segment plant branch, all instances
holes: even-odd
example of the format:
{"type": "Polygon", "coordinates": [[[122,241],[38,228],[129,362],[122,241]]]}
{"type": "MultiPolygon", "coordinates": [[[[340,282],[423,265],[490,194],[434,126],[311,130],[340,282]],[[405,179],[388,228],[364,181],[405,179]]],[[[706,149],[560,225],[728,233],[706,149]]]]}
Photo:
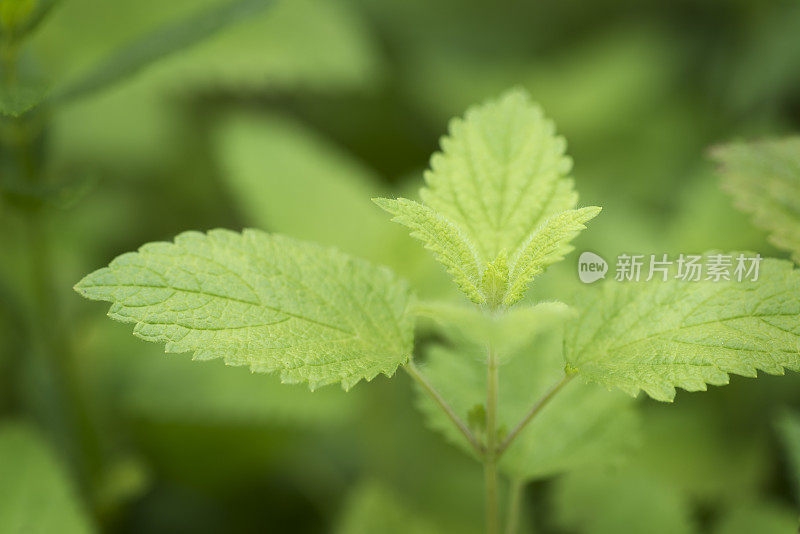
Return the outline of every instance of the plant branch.
{"type": "Polygon", "coordinates": [[[498,458],[504,453],[529,422],[539,413],[560,390],[574,378],[575,373],[569,373],[564,375],[561,379],[548,389],[545,393],[533,406],[520,422],[512,430],[498,448],[497,453],[498,458]]]}
{"type": "Polygon", "coordinates": [[[408,364],[403,367],[408,373],[444,412],[452,422],[464,436],[476,453],[480,456],[484,455],[484,447],[470,430],[464,422],[427,379],[422,374],[413,361],[409,360],[408,364]]]}

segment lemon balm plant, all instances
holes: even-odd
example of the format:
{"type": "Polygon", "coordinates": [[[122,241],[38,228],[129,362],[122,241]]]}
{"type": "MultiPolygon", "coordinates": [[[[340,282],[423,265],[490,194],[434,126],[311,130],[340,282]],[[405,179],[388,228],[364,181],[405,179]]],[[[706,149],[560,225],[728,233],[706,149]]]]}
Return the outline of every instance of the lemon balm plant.
{"type": "Polygon", "coordinates": [[[431,163],[418,201],[401,198],[374,200],[432,252],[467,299],[461,304],[422,301],[390,270],[321,246],[258,230],[185,232],[170,242],[149,243],[85,277],[74,288],[86,298],[111,302],[110,318],[134,324],[135,336],[165,344],[167,352],[191,352],[198,361],[222,357],[228,365],[248,365],[253,372],[277,372],[285,383],[307,383],[311,389],[338,382],[346,390],[381,373],[391,377],[401,366],[417,383],[421,398],[419,405],[430,425],[479,460],[484,466],[487,533],[500,532],[500,474],[510,482],[505,530],[515,532],[521,492],[526,482],[599,462],[625,450],[634,440],[636,422],[632,399],[641,389],[656,400],[672,401],[677,386],[692,392],[727,383],[729,372],[754,377],[758,370],[776,374],[800,367],[800,276],[789,261],[764,260],[758,280],[687,283],[679,280],[619,283],[612,281],[583,289],[567,304],[553,301],[532,303],[525,299],[528,288],[544,270],[570,253],[571,242],[600,211],[598,207],[579,207],[564,140],[525,93],[516,90],[467,111],[463,118],[454,119],[431,163]],[[414,326],[423,317],[435,318],[449,341],[415,355],[414,326]]]}

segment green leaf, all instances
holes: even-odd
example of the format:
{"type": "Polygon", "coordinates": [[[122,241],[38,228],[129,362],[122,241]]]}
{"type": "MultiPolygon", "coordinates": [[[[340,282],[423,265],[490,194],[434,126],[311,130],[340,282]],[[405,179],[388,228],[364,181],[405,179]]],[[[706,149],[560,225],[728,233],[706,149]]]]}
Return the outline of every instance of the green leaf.
{"type": "Polygon", "coordinates": [[[691,391],[705,391],[708,384],[723,385],[729,382],[729,373],[755,377],[758,370],[773,374],[783,374],[784,368],[800,370],[800,300],[798,294],[800,275],[789,262],[767,259],[761,262],[758,280],[703,281],[691,282],[670,278],[664,283],[658,275],[650,282],[605,282],[600,289],[590,288],[580,294],[579,319],[569,325],[565,343],[565,356],[569,364],[587,379],[611,387],[617,387],[634,396],[641,389],[656,400],[673,401],[676,386],[691,391]]]}
{"type": "Polygon", "coordinates": [[[427,520],[418,514],[411,511],[399,501],[397,497],[377,482],[365,482],[358,486],[348,498],[339,526],[335,529],[336,534],[371,534],[379,532],[383,534],[434,534],[439,531],[427,520]]]}
{"type": "Polygon", "coordinates": [[[677,489],[662,481],[630,468],[617,470],[589,469],[568,474],[555,482],[554,505],[556,521],[564,530],[584,534],[616,534],[620,532],[637,532],[652,534],[689,534],[696,531],[692,518],[692,503],[677,489]]]}
{"type": "Polygon", "coordinates": [[[563,138],[556,136],[553,123],[545,118],[540,108],[530,102],[527,94],[520,90],[513,90],[493,101],[469,109],[463,118],[453,119],[449,126],[449,136],[441,140],[442,152],[432,155],[430,170],[425,173],[426,187],[420,192],[423,201],[463,230],[466,236],[475,243],[483,263],[494,259],[503,250],[515,252],[546,219],[555,213],[574,208],[577,201],[572,179],[567,177],[572,167],[571,159],[564,154],[566,144],[563,138]]]}
{"type": "Polygon", "coordinates": [[[486,298],[479,286],[482,277],[480,262],[476,251],[470,242],[456,226],[433,210],[419,203],[404,198],[394,199],[373,199],[376,204],[396,217],[391,219],[412,228],[411,236],[425,242],[425,247],[433,252],[437,260],[444,265],[460,289],[474,302],[479,304],[485,302],[486,298]]]}
{"type": "Polygon", "coordinates": [[[178,235],[173,243],[149,243],[136,252],[121,255],[108,266],[85,277],[74,289],[89,299],[113,302],[108,316],[121,321],[135,323],[134,334],[148,341],[166,343],[166,352],[194,352],[194,359],[223,358],[229,365],[249,365],[254,372],[279,372],[283,383],[308,382],[311,388],[340,381],[346,390],[362,379],[370,380],[379,373],[389,376],[410,357],[414,327],[407,311],[409,291],[390,271],[320,246],[248,229],[241,234],[217,229],[208,233],[188,232],[178,235]]]}
{"type": "Polygon", "coordinates": [[[711,156],[719,163],[723,188],[731,194],[737,207],[751,215],[756,226],[769,232],[769,239],[772,244],[791,253],[795,262],[800,263],[800,137],[792,137],[784,139],[751,143],[739,143],[716,147],[711,156]]]}
{"type": "MultiPolygon", "coordinates": [[[[638,441],[638,419],[633,408],[634,400],[620,393],[610,392],[601,387],[573,380],[562,389],[523,430],[501,459],[500,468],[511,476],[524,479],[544,478],[560,473],[617,460],[635,447],[638,441]]],[[[564,373],[560,349],[561,335],[556,329],[541,335],[501,366],[499,371],[498,428],[508,431],[520,421],[535,403],[564,373]]],[[[462,419],[467,420],[477,405],[485,404],[486,388],[486,372],[485,355],[470,347],[447,348],[435,345],[428,353],[422,372],[462,419]]],[[[418,391],[418,405],[425,415],[429,426],[445,435],[448,440],[469,452],[469,445],[443,413],[422,391],[418,391]]]]}
{"type": "Polygon", "coordinates": [[[0,532],[14,533],[45,534],[56,532],[67,534],[88,533],[94,531],[64,470],[41,437],[24,424],[6,422],[0,425],[0,518],[0,532]]]}
{"type": "Polygon", "coordinates": [[[545,119],[540,108],[530,102],[526,93],[515,90],[483,105],[469,109],[464,119],[456,118],[450,124],[450,136],[441,140],[442,152],[432,155],[430,170],[425,173],[426,186],[420,192],[422,204],[403,199],[379,201],[382,207],[396,216],[394,220],[411,228],[413,236],[425,242],[471,300],[494,309],[502,304],[507,306],[521,299],[528,283],[548,265],[561,260],[570,249],[569,242],[584,228],[583,224],[599,213],[599,208],[573,209],[577,202],[572,179],[567,177],[572,161],[564,154],[565,141],[555,135],[553,123],[545,119]]]}
{"type": "Polygon", "coordinates": [[[749,504],[740,504],[733,507],[722,517],[719,523],[713,531],[714,534],[750,534],[756,532],[760,534],[786,534],[796,532],[800,526],[800,520],[797,511],[778,503],[770,502],[761,502],[749,504]]]}
{"type": "Polygon", "coordinates": [[[529,283],[548,266],[564,259],[564,256],[574,249],[568,243],[573,239],[585,228],[585,223],[592,219],[602,210],[598,207],[587,207],[580,209],[560,212],[548,218],[526,241],[516,252],[510,260],[509,286],[504,298],[504,304],[509,305],[521,299],[529,283]]]}
{"type": "Polygon", "coordinates": [[[242,22],[272,4],[275,0],[231,0],[200,11],[184,19],[172,22],[143,36],[116,51],[78,80],[62,88],[54,95],[54,99],[60,102],[71,101],[105,89],[133,75],[160,60],[181,50],[192,46],[213,35],[228,26],[242,22]]]}
{"type": "Polygon", "coordinates": [[[457,343],[468,343],[476,347],[485,347],[488,343],[496,350],[502,360],[516,354],[533,340],[535,336],[545,331],[560,327],[566,320],[574,316],[574,311],[565,304],[557,301],[538,303],[534,305],[516,307],[503,314],[487,313],[473,306],[456,305],[446,302],[433,302],[421,301],[414,304],[412,310],[416,315],[433,319],[444,329],[444,333],[457,343]]]}
{"type": "Polygon", "coordinates": [[[35,107],[45,99],[49,91],[49,84],[43,80],[31,78],[25,78],[16,82],[10,84],[0,85],[0,116],[4,116],[18,117],[29,111],[35,107]]]}

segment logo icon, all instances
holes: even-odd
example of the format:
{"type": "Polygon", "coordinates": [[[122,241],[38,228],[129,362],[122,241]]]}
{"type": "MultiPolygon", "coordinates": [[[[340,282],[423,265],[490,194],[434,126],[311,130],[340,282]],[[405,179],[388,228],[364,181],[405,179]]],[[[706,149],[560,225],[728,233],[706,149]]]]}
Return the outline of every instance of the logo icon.
{"type": "Polygon", "coordinates": [[[578,261],[578,271],[579,279],[584,283],[589,284],[605,277],[608,270],[608,263],[601,257],[594,253],[586,251],[581,254],[578,261]]]}

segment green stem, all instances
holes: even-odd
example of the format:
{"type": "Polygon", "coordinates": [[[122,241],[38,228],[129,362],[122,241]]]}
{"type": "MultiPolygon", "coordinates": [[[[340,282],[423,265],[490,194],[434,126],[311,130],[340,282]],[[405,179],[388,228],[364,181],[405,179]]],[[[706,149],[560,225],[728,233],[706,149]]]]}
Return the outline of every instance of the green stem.
{"type": "MultiPolygon", "coordinates": [[[[33,304],[31,320],[32,344],[30,372],[34,372],[46,384],[32,408],[70,462],[86,497],[90,498],[92,484],[99,472],[100,441],[91,420],[80,384],[80,378],[68,336],[64,329],[63,316],[59,313],[53,271],[55,264],[52,254],[51,243],[46,227],[46,211],[40,202],[21,206],[20,212],[24,220],[27,236],[30,288],[33,304]]],[[[10,150],[17,153],[19,179],[34,193],[41,188],[43,177],[34,150],[36,119],[27,115],[19,118],[11,118],[14,137],[10,150]]],[[[14,41],[0,44],[0,59],[3,69],[3,83],[14,84],[17,76],[18,46],[14,41]]]]}
{"type": "Polygon", "coordinates": [[[545,393],[533,406],[529,411],[507,436],[497,449],[497,457],[500,458],[525,427],[550,401],[560,390],[574,378],[575,373],[568,373],[550,388],[545,393]]]}
{"type": "Polygon", "coordinates": [[[424,377],[416,366],[412,359],[403,367],[408,373],[443,411],[460,432],[464,435],[470,445],[479,456],[483,456],[484,452],[484,448],[465,423],[455,412],[428,380],[424,377]]]}
{"type": "Polygon", "coordinates": [[[499,534],[499,526],[498,498],[497,447],[497,418],[499,381],[498,376],[498,362],[496,353],[490,345],[487,356],[487,390],[486,413],[486,452],[484,456],[485,495],[486,507],[486,526],[487,534],[499,534]]]}
{"type": "Polygon", "coordinates": [[[521,504],[525,485],[521,479],[516,478],[511,481],[509,502],[506,521],[506,534],[516,534],[518,529],[521,504]]]}

